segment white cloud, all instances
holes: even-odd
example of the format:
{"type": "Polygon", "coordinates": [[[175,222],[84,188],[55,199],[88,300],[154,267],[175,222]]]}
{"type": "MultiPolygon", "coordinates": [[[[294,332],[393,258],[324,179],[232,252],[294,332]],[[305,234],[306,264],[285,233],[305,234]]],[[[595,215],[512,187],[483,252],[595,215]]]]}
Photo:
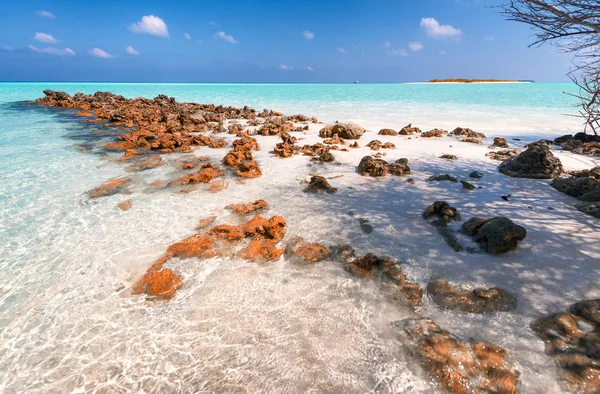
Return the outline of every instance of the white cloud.
{"type": "Polygon", "coordinates": [[[420,51],[425,48],[424,47],[422,43],[417,41],[418,42],[410,42],[408,46],[409,46],[409,49],[416,52],[416,51],[420,51]]]}
{"type": "Polygon", "coordinates": [[[303,36],[308,40],[309,40],[313,39],[315,35],[314,33],[307,30],[304,30],[302,33],[303,36]]]}
{"type": "Polygon", "coordinates": [[[52,13],[48,11],[44,10],[39,10],[35,12],[37,13],[37,15],[44,18],[55,18],[55,15],[52,13]]]}
{"type": "Polygon", "coordinates": [[[114,56],[99,48],[93,48],[93,49],[89,51],[89,54],[95,57],[104,58],[113,58],[114,56]]]}
{"type": "Polygon", "coordinates": [[[131,45],[126,47],[126,53],[133,55],[139,55],[139,53],[140,52],[136,51],[131,45]]]}
{"type": "Polygon", "coordinates": [[[190,34],[186,32],[187,33],[183,33],[184,37],[188,40],[191,40],[191,36],[190,34]]]}
{"type": "Polygon", "coordinates": [[[392,46],[391,42],[387,41],[383,43],[383,47],[386,48],[390,48],[392,46]]]}
{"type": "Polygon", "coordinates": [[[434,38],[447,38],[458,37],[462,35],[461,30],[455,28],[449,25],[441,25],[436,19],[432,18],[422,18],[419,26],[424,27],[428,35],[434,38]]]}
{"type": "Polygon", "coordinates": [[[216,33],[216,35],[217,37],[231,43],[238,43],[238,41],[231,35],[227,35],[225,32],[221,31],[220,31],[216,33]]]}
{"type": "Polygon", "coordinates": [[[342,47],[336,47],[336,49],[339,53],[344,54],[346,53],[346,49],[342,47]]]}
{"type": "Polygon", "coordinates": [[[8,51],[12,51],[14,48],[12,46],[8,45],[0,45],[0,50],[8,51]]]}
{"type": "Polygon", "coordinates": [[[392,50],[388,51],[388,54],[392,56],[397,56],[408,57],[409,55],[408,51],[405,49],[390,49],[392,50]]]}
{"type": "Polygon", "coordinates": [[[72,49],[68,48],[60,49],[53,47],[42,48],[38,48],[32,45],[27,46],[31,51],[39,53],[43,53],[48,54],[60,56],[75,56],[76,54],[72,49]]]}
{"type": "Polygon", "coordinates": [[[310,72],[314,71],[314,68],[311,66],[306,66],[305,69],[307,71],[312,71],[310,72]]]}
{"type": "Polygon", "coordinates": [[[34,37],[35,40],[46,43],[57,43],[58,41],[52,35],[44,33],[41,33],[37,32],[34,37]]]}
{"type": "Polygon", "coordinates": [[[284,64],[281,64],[279,68],[282,70],[287,71],[293,70],[293,67],[292,66],[288,66],[284,64]]]}
{"type": "Polygon", "coordinates": [[[143,16],[140,22],[129,24],[129,29],[135,33],[147,34],[152,35],[164,37],[168,37],[169,35],[167,26],[163,20],[159,17],[152,15],[147,16],[143,16]]]}
{"type": "Polygon", "coordinates": [[[484,40],[487,41],[492,41],[496,38],[492,36],[484,36],[484,40]]]}

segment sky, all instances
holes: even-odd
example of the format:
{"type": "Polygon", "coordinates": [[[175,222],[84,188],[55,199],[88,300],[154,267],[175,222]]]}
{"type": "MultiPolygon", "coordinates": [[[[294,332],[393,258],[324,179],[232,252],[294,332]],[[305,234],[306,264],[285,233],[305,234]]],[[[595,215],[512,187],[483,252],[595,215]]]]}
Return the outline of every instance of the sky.
{"type": "Polygon", "coordinates": [[[0,81],[222,82],[414,82],[445,78],[520,79],[542,81],[567,81],[565,75],[571,66],[571,57],[551,46],[528,48],[533,39],[529,26],[507,21],[493,6],[501,0],[286,0],[172,1],[158,0],[46,1],[6,0],[0,6],[0,81]]]}

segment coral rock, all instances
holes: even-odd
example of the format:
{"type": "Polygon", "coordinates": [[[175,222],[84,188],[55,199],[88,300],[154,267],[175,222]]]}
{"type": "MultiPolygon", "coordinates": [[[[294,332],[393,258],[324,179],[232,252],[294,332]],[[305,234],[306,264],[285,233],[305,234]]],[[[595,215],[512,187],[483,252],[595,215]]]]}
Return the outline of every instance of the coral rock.
{"type": "Polygon", "coordinates": [[[253,202],[245,204],[231,204],[225,207],[225,208],[233,211],[238,214],[242,215],[246,215],[269,207],[269,205],[266,201],[262,200],[257,200],[253,202]]]}
{"type": "Polygon", "coordinates": [[[173,297],[176,291],[181,287],[182,283],[181,277],[169,269],[163,269],[159,271],[150,270],[143,278],[134,285],[133,290],[135,294],[140,294],[144,293],[153,296],[167,299],[173,297]]]}
{"type": "Polygon", "coordinates": [[[325,127],[321,129],[319,133],[320,137],[325,138],[332,138],[336,133],[340,138],[347,139],[359,139],[365,131],[363,128],[351,122],[346,122],[342,123],[338,123],[331,125],[325,127]]]}
{"type": "Polygon", "coordinates": [[[95,198],[112,195],[123,191],[126,186],[131,182],[131,178],[118,178],[106,182],[96,188],[88,191],[87,193],[91,198],[95,198]]]}
{"type": "Polygon", "coordinates": [[[512,294],[505,290],[497,288],[484,289],[478,288],[471,291],[463,290],[451,285],[447,280],[439,279],[431,279],[426,289],[436,304],[443,308],[462,312],[479,314],[488,312],[501,311],[511,311],[517,308],[517,300],[512,294]]]}

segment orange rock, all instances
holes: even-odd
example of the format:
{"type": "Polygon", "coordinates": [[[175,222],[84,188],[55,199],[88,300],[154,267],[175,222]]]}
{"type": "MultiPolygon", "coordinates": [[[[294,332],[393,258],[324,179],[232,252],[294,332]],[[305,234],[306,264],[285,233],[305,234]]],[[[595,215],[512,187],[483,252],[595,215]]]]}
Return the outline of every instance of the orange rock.
{"type": "Polygon", "coordinates": [[[215,167],[212,164],[208,163],[203,165],[202,165],[200,170],[196,173],[184,176],[168,183],[168,186],[176,186],[189,184],[204,183],[208,183],[216,178],[224,175],[224,171],[215,167]]]}
{"type": "Polygon", "coordinates": [[[126,200],[122,202],[118,204],[117,203],[117,208],[118,208],[123,211],[126,211],[131,209],[132,208],[132,204],[130,200],[126,200]]]}
{"type": "Polygon", "coordinates": [[[184,170],[191,169],[195,168],[196,164],[197,163],[191,162],[184,162],[182,165],[182,169],[184,170]]]}
{"type": "Polygon", "coordinates": [[[199,234],[187,238],[170,246],[167,251],[167,256],[186,258],[197,257],[206,259],[219,255],[215,249],[215,243],[212,237],[207,234],[199,234]]]}
{"type": "Polygon", "coordinates": [[[182,278],[169,269],[163,269],[159,271],[150,270],[145,274],[143,278],[134,285],[133,290],[135,294],[140,294],[144,293],[153,296],[167,299],[173,297],[176,291],[182,286],[182,278]]]}
{"type": "Polygon", "coordinates": [[[260,238],[256,238],[251,241],[250,244],[240,251],[236,256],[252,261],[260,261],[267,260],[267,261],[276,259],[282,256],[285,250],[276,248],[277,241],[273,240],[260,238]]]}
{"type": "Polygon", "coordinates": [[[152,155],[138,163],[131,165],[125,170],[129,172],[134,172],[143,171],[149,169],[155,168],[162,164],[162,158],[158,155],[152,155]]]}
{"type": "Polygon", "coordinates": [[[216,193],[223,190],[227,189],[229,182],[226,180],[215,180],[210,183],[209,187],[209,191],[213,193],[216,193]]]}
{"type": "Polygon", "coordinates": [[[245,161],[249,160],[253,160],[252,154],[248,149],[243,151],[234,151],[227,153],[223,159],[223,163],[227,166],[233,169],[238,169],[241,164],[245,161]]]}
{"type": "Polygon", "coordinates": [[[93,117],[94,115],[95,114],[88,112],[84,111],[80,111],[78,112],[77,112],[76,116],[85,117],[93,117]]]}
{"type": "Polygon", "coordinates": [[[317,243],[308,243],[300,246],[295,250],[295,255],[302,258],[305,262],[309,263],[313,263],[324,260],[328,255],[328,249],[322,245],[317,243]]]}
{"type": "Polygon", "coordinates": [[[243,215],[249,214],[268,207],[270,205],[266,201],[262,200],[257,200],[253,202],[245,204],[231,204],[225,207],[225,208],[233,211],[238,214],[243,215]]]}
{"type": "Polygon", "coordinates": [[[239,167],[239,170],[235,172],[238,176],[246,178],[254,178],[262,176],[262,172],[256,161],[252,160],[243,161],[239,167]]]}
{"type": "Polygon", "coordinates": [[[256,139],[246,136],[240,138],[233,141],[232,145],[235,152],[248,151],[252,150],[259,151],[260,147],[256,139]]]}
{"type": "Polygon", "coordinates": [[[124,156],[126,157],[136,155],[138,153],[137,150],[133,149],[127,149],[126,151],[125,149],[124,156]]]}
{"type": "Polygon", "coordinates": [[[128,141],[120,141],[118,142],[109,143],[105,145],[104,144],[104,148],[108,150],[119,151],[125,151],[129,149],[133,149],[137,146],[134,142],[128,141]]]}
{"type": "Polygon", "coordinates": [[[86,192],[92,198],[96,198],[100,197],[107,196],[118,193],[123,190],[125,186],[129,184],[131,180],[130,178],[117,178],[104,183],[98,187],[86,192]]]}
{"type": "Polygon", "coordinates": [[[207,227],[216,221],[216,216],[211,216],[200,220],[196,228],[196,230],[201,230],[207,227]]]}

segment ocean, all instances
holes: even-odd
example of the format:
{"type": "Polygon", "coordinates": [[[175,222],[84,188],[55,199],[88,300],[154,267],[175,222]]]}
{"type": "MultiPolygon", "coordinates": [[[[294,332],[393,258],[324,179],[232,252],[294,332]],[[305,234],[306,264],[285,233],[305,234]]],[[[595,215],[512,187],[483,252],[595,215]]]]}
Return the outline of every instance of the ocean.
{"type": "MultiPolygon", "coordinates": [[[[304,113],[329,124],[337,120],[356,122],[374,134],[382,127],[398,129],[410,123],[423,129],[469,127],[493,137],[502,136],[521,148],[526,142],[581,131],[580,120],[566,115],[576,113],[571,83],[474,84],[149,84],[105,83],[0,83],[0,378],[1,393],[38,392],[429,392],[439,390],[406,353],[390,322],[427,314],[461,338],[476,337],[507,348],[521,373],[523,393],[559,393],[558,371],[528,324],[535,318],[560,310],[585,297],[598,296],[597,280],[599,252],[595,219],[572,213],[575,200],[549,188],[546,181],[524,181],[496,175],[496,164],[485,158],[487,147],[461,148],[459,142],[402,140],[393,156],[408,157],[418,182],[412,190],[403,179],[361,179],[354,171],[361,157],[354,153],[327,167],[312,164],[302,157],[276,161],[269,153],[277,138],[259,140],[263,149],[257,155],[264,177],[242,183],[230,179],[227,190],[214,194],[202,189],[180,192],[151,190],[150,183],[176,177],[187,154],[172,154],[165,165],[142,173],[127,173],[119,155],[104,152],[98,147],[115,138],[115,131],[74,118],[73,112],[28,106],[45,89],[90,93],[106,90],[129,98],[165,94],[183,101],[273,109],[288,114],[304,113]],[[388,301],[375,285],[348,276],[341,266],[331,263],[302,268],[284,261],[259,265],[233,259],[183,260],[175,263],[185,285],[171,301],[150,301],[130,293],[130,287],[169,245],[192,234],[199,219],[215,215],[220,223],[236,220],[222,208],[231,202],[246,202],[261,198],[272,204],[268,215],[281,214],[288,223],[287,234],[330,245],[349,242],[361,253],[372,252],[389,255],[405,263],[407,274],[422,285],[433,275],[461,281],[473,286],[503,286],[517,294],[520,304],[514,314],[462,315],[438,310],[429,302],[416,312],[388,301]],[[530,232],[521,249],[503,257],[457,254],[448,249],[434,229],[419,218],[424,207],[438,199],[450,199],[464,215],[508,216],[525,224],[530,232]],[[431,174],[448,171],[464,175],[475,169],[486,172],[479,195],[460,193],[445,184],[432,186],[423,181],[431,174]],[[129,194],[90,200],[84,192],[123,174],[134,178],[129,194]],[[310,196],[300,192],[303,179],[316,172],[337,178],[338,195],[310,196]],[[464,154],[468,161],[454,166],[437,158],[441,152],[464,154]],[[374,234],[363,234],[355,218],[368,218],[375,228],[374,234]],[[510,193],[523,196],[513,205],[505,205],[497,196],[510,193]],[[114,206],[127,198],[133,202],[133,210],[123,213],[114,206]],[[535,204],[536,212],[523,207],[535,204]]],[[[564,154],[564,162],[573,168],[588,168],[599,160],[564,154]]],[[[202,148],[195,152],[219,163],[225,151],[202,148]]],[[[305,140],[317,141],[315,124],[305,140]]]]}

